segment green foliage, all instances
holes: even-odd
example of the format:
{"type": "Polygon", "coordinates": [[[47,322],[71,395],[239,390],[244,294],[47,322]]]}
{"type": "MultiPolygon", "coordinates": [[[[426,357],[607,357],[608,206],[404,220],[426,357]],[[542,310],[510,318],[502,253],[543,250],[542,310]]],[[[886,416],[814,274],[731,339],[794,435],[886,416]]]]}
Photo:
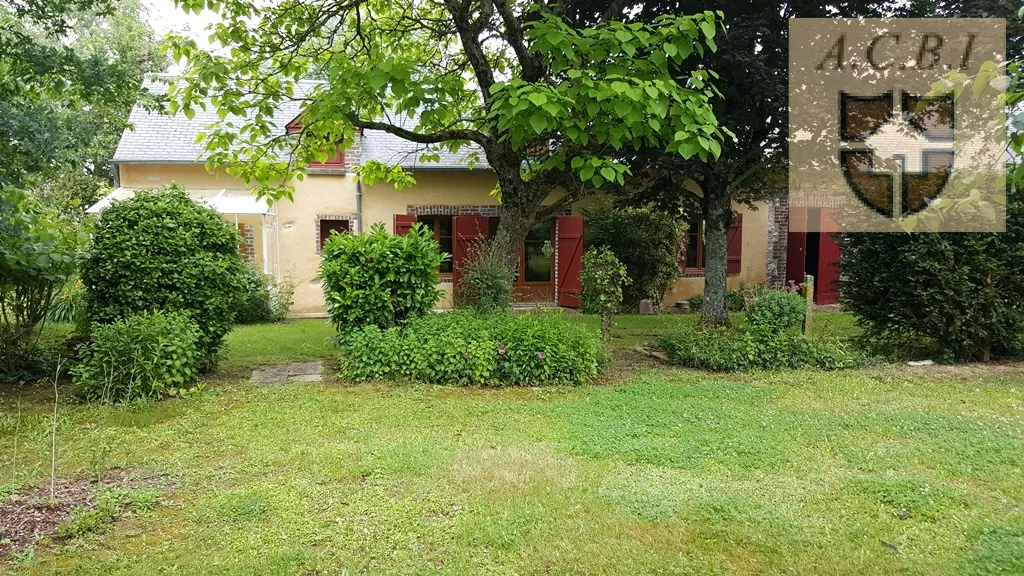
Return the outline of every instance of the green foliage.
{"type": "Polygon", "coordinates": [[[241,297],[236,305],[236,323],[244,325],[248,324],[271,323],[280,322],[284,320],[291,306],[294,287],[287,283],[278,283],[272,275],[266,274],[257,268],[255,264],[249,264],[244,267],[244,287],[241,297]]]}
{"type": "Polygon", "coordinates": [[[788,334],[784,332],[751,331],[742,332],[720,327],[708,327],[695,330],[691,329],[678,331],[663,337],[659,340],[659,345],[667,350],[673,363],[681,366],[716,371],[774,370],[781,369],[814,368],[833,370],[854,367],[865,363],[864,357],[844,343],[811,339],[801,334],[788,334]]]}
{"type": "Polygon", "coordinates": [[[41,331],[59,292],[74,274],[78,256],[86,238],[72,223],[62,220],[54,210],[45,208],[18,190],[0,188],[0,347],[0,372],[13,373],[23,370],[32,356],[41,331]]]}
{"type": "Polygon", "coordinates": [[[132,199],[115,202],[104,210],[96,226],[88,257],[81,273],[87,293],[87,314],[93,323],[105,324],[140,313],[156,310],[186,313],[201,331],[198,344],[201,354],[200,369],[209,370],[216,366],[222,341],[234,323],[235,309],[244,287],[244,266],[237,246],[242,242],[238,233],[217,211],[194,203],[180,186],[173,184],[161,189],[138,191],[132,199]]]}
{"type": "Polygon", "coordinates": [[[786,332],[799,325],[803,320],[807,311],[807,304],[805,299],[796,293],[785,291],[765,291],[752,302],[746,306],[746,317],[748,323],[753,330],[772,332],[786,332]]]}
{"type": "Polygon", "coordinates": [[[657,306],[680,272],[677,257],[684,225],[664,212],[649,207],[641,208],[625,208],[588,214],[588,244],[597,247],[606,247],[625,265],[630,282],[623,290],[623,305],[628,310],[635,310],[642,299],[649,299],[657,306]]]}
{"type": "Polygon", "coordinates": [[[385,329],[372,325],[360,327],[339,337],[341,352],[341,376],[353,380],[402,380],[451,385],[485,385],[504,386],[550,384],[581,385],[596,377],[604,361],[602,348],[597,333],[557,315],[539,314],[498,314],[484,315],[462,312],[423,315],[404,326],[385,329]]]}
{"type": "Polygon", "coordinates": [[[340,330],[369,324],[385,328],[400,324],[430,311],[442,294],[436,287],[439,282],[438,266],[451,255],[441,253],[431,231],[419,223],[413,225],[409,233],[401,236],[389,234],[382,223],[375,223],[368,234],[334,234],[325,243],[320,271],[327,308],[334,326],[340,330]]]}
{"type": "MultiPolygon", "coordinates": [[[[242,0],[211,3],[182,2],[185,6],[208,7],[221,15],[211,37],[221,45],[242,51],[233,55],[202,51],[193,40],[175,36],[168,45],[175,58],[189,61],[181,79],[173,82],[171,109],[191,116],[202,98],[211,96],[222,117],[275,106],[294,92],[296,82],[315,70],[325,83],[308,91],[302,133],[293,139],[270,138],[275,131],[270,114],[246,114],[246,139],[235,138],[235,127],[214,127],[205,139],[211,164],[222,165],[277,199],[292,192],[282,185],[339,142],[350,146],[354,130],[384,118],[413,117],[413,122],[379,122],[375,127],[428,146],[420,158],[425,161],[438,161],[438,151],[458,152],[471,142],[481,143],[491,162],[500,147],[506,156],[514,149],[517,171],[508,174],[519,186],[501,185],[506,194],[527,197],[517,163],[536,142],[560,142],[532,163],[531,171],[569,176],[597,187],[607,182],[622,182],[627,170],[613,151],[645,144],[686,157],[717,158],[727,132],[720,129],[711,108],[713,72],[697,65],[680,78],[679,63],[714,52],[722,15],[707,11],[694,15],[665,15],[649,23],[602,22],[582,29],[538,6],[514,3],[500,8],[502,18],[468,19],[471,12],[496,10],[487,4],[459,9],[433,3],[382,2],[374,6],[374,18],[363,18],[358,4],[338,8],[329,25],[308,14],[273,5],[257,8],[242,0]],[[274,161],[232,162],[240,158],[281,158],[286,150],[295,150],[293,166],[274,161]],[[361,38],[373,37],[377,49],[367,52],[359,47],[361,38]],[[324,41],[339,49],[326,51],[315,48],[324,41]],[[464,77],[475,72],[478,83],[466,84],[464,77]],[[264,82],[267,69],[274,69],[274,82],[264,82]],[[261,45],[259,56],[249,57],[249,48],[261,45]]],[[[466,159],[472,165],[481,155],[474,150],[466,159]]]]}
{"type": "Polygon", "coordinates": [[[744,310],[746,306],[746,302],[741,292],[731,290],[726,293],[726,307],[728,312],[740,312],[744,310]]]}
{"type": "Polygon", "coordinates": [[[840,293],[844,307],[858,316],[867,343],[876,349],[891,348],[895,342],[905,346],[929,348],[933,358],[945,361],[979,359],[989,353],[1004,356],[1024,355],[1024,200],[1019,190],[1011,189],[1007,192],[1006,232],[1000,233],[845,234],[840,240],[840,293]]]}
{"type": "Polygon", "coordinates": [[[512,286],[516,272],[504,264],[500,257],[492,250],[490,244],[481,242],[471,247],[469,256],[462,266],[460,273],[461,278],[456,290],[456,302],[459,307],[466,307],[480,313],[488,313],[510,310],[513,300],[513,290],[512,286]]]}
{"type": "Polygon", "coordinates": [[[622,305],[623,293],[623,286],[630,284],[626,268],[609,249],[602,247],[588,249],[582,258],[581,282],[582,286],[581,309],[584,313],[600,315],[601,321],[601,334],[604,341],[608,339],[614,313],[622,305]]]}
{"type": "Polygon", "coordinates": [[[105,403],[126,402],[138,399],[158,399],[166,395],[177,395],[186,391],[195,379],[200,359],[197,343],[201,337],[198,328],[184,313],[155,312],[131,316],[110,324],[97,325],[92,328],[91,341],[85,346],[80,363],[72,370],[78,395],[88,400],[105,403]]]}
{"type": "Polygon", "coordinates": [[[703,307],[704,297],[701,293],[688,299],[689,306],[690,312],[699,313],[703,307]]]}
{"type": "Polygon", "coordinates": [[[63,200],[76,200],[81,207],[99,182],[109,184],[112,173],[108,162],[127,123],[129,111],[139,98],[144,73],[164,70],[169,60],[159,52],[159,43],[152,29],[142,20],[143,8],[139,0],[52,0],[45,2],[22,2],[7,0],[0,2],[0,155],[5,161],[0,167],[0,186],[26,186],[59,200],[51,205],[71,208],[63,200]]]}

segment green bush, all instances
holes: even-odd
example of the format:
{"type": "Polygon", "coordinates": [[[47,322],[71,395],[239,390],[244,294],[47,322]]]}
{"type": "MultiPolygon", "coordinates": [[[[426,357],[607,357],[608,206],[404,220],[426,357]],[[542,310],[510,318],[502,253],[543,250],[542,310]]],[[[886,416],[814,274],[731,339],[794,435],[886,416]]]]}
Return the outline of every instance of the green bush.
{"type": "Polygon", "coordinates": [[[804,298],[792,292],[782,291],[765,291],[760,296],[747,306],[745,314],[749,325],[752,329],[769,332],[785,332],[799,325],[804,319],[807,309],[807,304],[804,298]]]}
{"type": "Polygon", "coordinates": [[[926,350],[932,358],[946,361],[980,359],[989,356],[1019,356],[1024,352],[1024,193],[1012,187],[1007,190],[1006,229],[1004,233],[933,233],[887,234],[847,233],[838,239],[841,253],[839,290],[843,307],[858,316],[867,345],[893,353],[892,344],[926,350]]]}
{"type": "Polygon", "coordinates": [[[354,380],[402,380],[451,385],[491,385],[502,386],[548,384],[582,385],[596,376],[605,359],[598,334],[578,324],[552,314],[503,314],[481,315],[468,312],[452,312],[427,315],[414,319],[405,326],[384,329],[373,325],[357,328],[339,338],[341,350],[341,377],[354,380]]]}
{"type": "Polygon", "coordinates": [[[220,214],[191,200],[181,186],[171,185],[163,189],[139,191],[130,199],[113,203],[103,211],[97,223],[88,258],[80,274],[86,289],[86,313],[93,324],[108,324],[133,315],[156,310],[186,313],[199,329],[200,370],[210,370],[215,368],[224,337],[233,327],[236,306],[243,289],[244,267],[238,247],[241,242],[240,235],[220,214]]]}
{"type": "Polygon", "coordinates": [[[610,250],[602,247],[588,249],[582,258],[581,284],[582,288],[581,309],[584,313],[600,315],[601,321],[601,329],[602,339],[607,341],[615,311],[621,306],[623,297],[623,286],[630,284],[625,267],[610,250]]]}
{"type": "Polygon", "coordinates": [[[90,342],[84,348],[81,361],[72,369],[77,394],[86,400],[106,403],[131,401],[138,399],[156,399],[186,391],[195,379],[200,358],[197,343],[202,336],[198,328],[184,313],[153,312],[129,317],[110,324],[93,326],[90,342]]]}
{"type": "Polygon", "coordinates": [[[19,191],[0,187],[0,373],[5,379],[20,378],[30,379],[53,375],[39,373],[34,369],[41,364],[36,361],[44,351],[38,347],[42,330],[60,291],[73,276],[80,251],[87,236],[71,222],[61,219],[55,210],[48,209],[19,191]]]}
{"type": "Polygon", "coordinates": [[[726,294],[726,308],[728,312],[739,312],[744,311],[746,304],[745,299],[741,292],[729,290],[726,294]]]}
{"type": "Polygon", "coordinates": [[[677,257],[684,225],[664,212],[649,208],[624,208],[605,212],[587,213],[589,227],[587,237],[588,244],[594,247],[607,247],[624,264],[631,282],[623,290],[623,308],[635,312],[641,300],[648,299],[656,305],[660,304],[666,292],[680,273],[677,257]]]}
{"type": "Polygon", "coordinates": [[[736,331],[725,328],[705,328],[696,330],[691,329],[670,334],[661,338],[659,345],[667,351],[673,363],[684,367],[731,372],[735,371],[810,368],[832,370],[859,366],[865,362],[865,358],[844,343],[815,340],[800,334],[789,334],[781,332],[736,331]]]}
{"type": "Polygon", "coordinates": [[[499,258],[491,252],[489,243],[479,242],[471,247],[470,254],[462,268],[460,281],[456,291],[456,302],[458,306],[468,308],[481,313],[487,313],[510,310],[513,300],[513,291],[512,286],[516,272],[501,262],[499,258]]]}
{"type": "Polygon", "coordinates": [[[244,287],[241,297],[235,307],[237,324],[252,324],[281,322],[285,319],[291,306],[294,289],[289,283],[277,283],[273,276],[264,273],[251,263],[244,267],[244,287]]]}
{"type": "Polygon", "coordinates": [[[688,299],[689,307],[690,312],[695,313],[699,313],[703,305],[704,298],[703,295],[696,295],[688,299]]]}
{"type": "Polygon", "coordinates": [[[337,329],[373,325],[385,328],[402,324],[411,319],[429,312],[443,293],[435,287],[439,282],[438,266],[451,255],[441,253],[430,229],[418,223],[413,225],[409,233],[402,236],[389,234],[381,223],[375,223],[368,234],[334,234],[326,242],[322,253],[321,274],[325,299],[332,322],[337,329]]]}

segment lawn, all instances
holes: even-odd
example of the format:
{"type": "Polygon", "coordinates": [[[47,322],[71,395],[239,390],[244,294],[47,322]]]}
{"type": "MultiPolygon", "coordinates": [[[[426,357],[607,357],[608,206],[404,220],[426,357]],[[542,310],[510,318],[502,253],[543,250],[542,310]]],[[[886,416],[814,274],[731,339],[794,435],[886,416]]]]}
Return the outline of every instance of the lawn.
{"type": "MultiPolygon", "coordinates": [[[[60,404],[57,433],[59,475],[83,475],[119,467],[169,474],[177,486],[155,510],[118,521],[103,533],[45,545],[7,569],[25,574],[451,574],[938,574],[1024,574],[1024,368],[883,368],[835,373],[795,372],[725,376],[644,366],[616,383],[581,388],[488,390],[396,385],[292,384],[261,388],[222,374],[198,397],[125,408],[60,404]]],[[[42,391],[17,395],[7,389],[0,416],[0,471],[20,485],[42,483],[50,476],[49,406],[42,391]]],[[[241,329],[232,334],[224,370],[234,375],[251,363],[330,357],[329,328],[314,320],[241,329]]],[[[616,337],[622,347],[641,340],[643,331],[693,317],[622,318],[616,337]]]]}

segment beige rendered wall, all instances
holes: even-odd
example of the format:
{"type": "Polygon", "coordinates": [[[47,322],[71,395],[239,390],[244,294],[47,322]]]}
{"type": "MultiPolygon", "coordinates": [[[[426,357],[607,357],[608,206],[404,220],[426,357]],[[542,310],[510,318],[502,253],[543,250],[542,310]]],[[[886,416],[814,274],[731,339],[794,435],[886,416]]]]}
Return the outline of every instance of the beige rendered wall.
{"type": "MultiPolygon", "coordinates": [[[[767,263],[768,204],[756,203],[757,211],[737,204],[732,207],[743,216],[741,263],[740,274],[728,276],[728,290],[738,290],[741,283],[762,283],[766,281],[767,263]]],[[[683,301],[703,293],[704,285],[704,277],[678,278],[671,289],[666,293],[663,303],[664,308],[674,306],[676,302],[683,301]]]]}
{"type": "MultiPolygon", "coordinates": [[[[355,183],[351,174],[307,174],[302,182],[293,182],[294,190],[293,200],[284,199],[276,204],[278,223],[277,239],[280,258],[280,278],[293,284],[295,289],[291,314],[296,315],[321,315],[324,311],[324,302],[321,283],[317,278],[319,271],[320,257],[317,251],[319,239],[317,228],[318,219],[322,216],[337,216],[354,217],[356,212],[355,183]]],[[[350,226],[355,230],[355,222],[350,220],[350,226]]]]}

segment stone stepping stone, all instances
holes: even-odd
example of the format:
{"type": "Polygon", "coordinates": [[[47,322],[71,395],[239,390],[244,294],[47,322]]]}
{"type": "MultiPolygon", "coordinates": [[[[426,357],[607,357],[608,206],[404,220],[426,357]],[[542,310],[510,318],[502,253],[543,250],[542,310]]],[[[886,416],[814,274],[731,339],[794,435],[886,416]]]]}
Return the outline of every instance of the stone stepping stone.
{"type": "Polygon", "coordinates": [[[323,363],[319,361],[314,362],[302,362],[264,366],[254,370],[250,381],[258,385],[274,385],[289,382],[318,382],[322,380],[323,363]]]}

